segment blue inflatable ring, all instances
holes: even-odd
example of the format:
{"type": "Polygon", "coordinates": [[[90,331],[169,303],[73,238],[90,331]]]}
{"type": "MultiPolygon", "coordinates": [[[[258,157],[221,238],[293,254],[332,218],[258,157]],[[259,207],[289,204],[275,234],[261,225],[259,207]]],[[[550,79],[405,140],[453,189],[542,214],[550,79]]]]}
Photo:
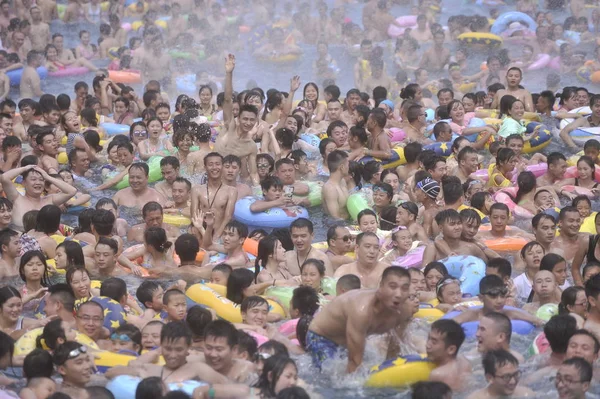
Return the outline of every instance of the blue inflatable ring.
{"type": "Polygon", "coordinates": [[[107,123],[101,123],[100,125],[104,130],[108,136],[114,136],[119,134],[123,134],[128,136],[130,131],[130,126],[128,125],[123,124],[111,123],[105,122],[107,123]]]}
{"type": "MultiPolygon", "coordinates": [[[[11,86],[16,86],[20,85],[20,83],[23,71],[23,68],[19,68],[21,69],[17,69],[6,72],[7,77],[8,76],[10,83],[11,86]]],[[[44,80],[46,79],[48,75],[48,71],[45,67],[41,66],[36,69],[40,78],[40,80],[44,80]]]]}
{"type": "Polygon", "coordinates": [[[450,275],[460,280],[462,293],[465,294],[470,294],[471,296],[475,296],[479,294],[479,282],[485,275],[486,264],[483,260],[474,256],[453,256],[439,261],[445,265],[450,275]]]}
{"type": "Polygon", "coordinates": [[[309,218],[309,214],[305,208],[299,206],[287,208],[272,208],[263,212],[257,212],[255,213],[250,211],[250,205],[256,201],[256,198],[249,196],[238,200],[235,205],[234,214],[235,219],[249,226],[272,228],[276,228],[289,227],[290,223],[299,218],[309,218]]]}
{"type": "MultiPolygon", "coordinates": [[[[110,381],[106,384],[106,388],[114,395],[115,399],[128,399],[135,398],[135,394],[138,386],[142,379],[141,378],[127,375],[120,375],[110,381]]],[[[202,382],[193,380],[189,380],[179,383],[171,383],[167,384],[169,391],[173,391],[180,390],[191,396],[195,388],[206,384],[202,382]]]]}
{"type": "Polygon", "coordinates": [[[506,30],[511,23],[515,22],[519,22],[527,26],[528,30],[534,31],[537,29],[537,25],[535,21],[528,15],[521,12],[514,11],[501,14],[495,21],[491,28],[490,32],[496,35],[499,35],[506,30]]]}
{"type": "MultiPolygon", "coordinates": [[[[523,335],[527,335],[534,331],[535,327],[534,325],[528,322],[520,320],[511,320],[512,332],[518,334],[523,335]]],[[[466,337],[474,337],[479,325],[479,321],[475,321],[471,322],[463,323],[462,326],[465,333],[466,337]]],[[[442,319],[451,319],[455,317],[462,312],[459,311],[451,311],[442,317],[442,319]]],[[[522,309],[506,306],[503,309],[522,310],[522,309]]],[[[469,309],[479,309],[483,306],[476,306],[469,309]]]]}

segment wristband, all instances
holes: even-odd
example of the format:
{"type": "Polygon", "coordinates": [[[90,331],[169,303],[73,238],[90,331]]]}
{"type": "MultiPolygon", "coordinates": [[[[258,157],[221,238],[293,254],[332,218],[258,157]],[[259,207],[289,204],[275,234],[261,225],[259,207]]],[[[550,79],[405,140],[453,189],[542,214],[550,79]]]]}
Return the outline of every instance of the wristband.
{"type": "Polygon", "coordinates": [[[211,385],[207,393],[209,399],[214,399],[216,396],[215,390],[211,385]]]}

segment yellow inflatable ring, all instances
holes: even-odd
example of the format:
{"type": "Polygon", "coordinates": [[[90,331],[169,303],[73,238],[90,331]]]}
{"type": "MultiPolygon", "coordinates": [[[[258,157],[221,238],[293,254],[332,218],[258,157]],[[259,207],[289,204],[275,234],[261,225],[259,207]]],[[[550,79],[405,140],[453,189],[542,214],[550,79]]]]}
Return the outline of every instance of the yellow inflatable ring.
{"type": "Polygon", "coordinates": [[[596,229],[595,219],[597,214],[597,212],[593,212],[590,216],[586,217],[583,222],[581,226],[579,231],[582,232],[592,234],[592,235],[597,234],[596,229]]]}
{"type": "Polygon", "coordinates": [[[64,165],[68,164],[68,154],[67,156],[66,152],[60,152],[57,157],[57,162],[58,160],[59,164],[64,165]]]}
{"type": "MultiPolygon", "coordinates": [[[[14,356],[24,356],[28,354],[36,348],[36,341],[38,337],[42,335],[43,331],[43,327],[39,327],[32,330],[26,333],[17,340],[15,344],[15,349],[14,356]]],[[[99,349],[96,343],[90,338],[82,333],[76,332],[75,341],[81,344],[97,350],[99,349]]]]}
{"type": "MultiPolygon", "coordinates": [[[[209,307],[215,311],[219,317],[234,323],[241,323],[242,319],[239,306],[226,298],[226,287],[213,284],[202,284],[198,283],[191,286],[187,289],[186,294],[190,299],[199,304],[209,307]]],[[[270,312],[278,314],[285,318],[286,314],[284,309],[279,304],[267,298],[270,308],[270,312]]]]}
{"type": "Polygon", "coordinates": [[[425,355],[410,355],[408,356],[401,356],[396,359],[386,361],[379,365],[372,368],[371,373],[365,385],[368,387],[383,388],[402,388],[413,384],[420,381],[428,381],[431,372],[436,366],[427,359],[425,355]]]}
{"type": "Polygon", "coordinates": [[[490,33],[478,32],[468,32],[458,35],[457,39],[461,44],[470,46],[473,45],[498,46],[502,46],[503,40],[500,36],[490,33]]]}
{"type": "Polygon", "coordinates": [[[163,222],[167,224],[179,227],[188,226],[191,224],[191,220],[189,218],[182,215],[176,215],[165,213],[163,216],[163,222]]]}

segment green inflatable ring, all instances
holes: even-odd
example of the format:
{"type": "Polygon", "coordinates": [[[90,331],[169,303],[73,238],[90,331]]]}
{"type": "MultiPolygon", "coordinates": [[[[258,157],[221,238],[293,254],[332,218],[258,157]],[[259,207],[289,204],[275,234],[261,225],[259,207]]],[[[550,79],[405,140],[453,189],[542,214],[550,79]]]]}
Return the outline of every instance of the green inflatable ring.
{"type": "Polygon", "coordinates": [[[322,201],[322,186],[320,185],[316,182],[306,182],[309,187],[309,193],[307,197],[308,197],[310,203],[310,207],[318,206],[321,205],[322,201]]]}
{"type": "Polygon", "coordinates": [[[189,52],[176,50],[171,50],[169,53],[170,56],[174,59],[189,59],[193,58],[193,54],[189,52]]]}
{"type": "MultiPolygon", "coordinates": [[[[154,156],[149,159],[147,163],[149,168],[149,172],[148,181],[150,183],[158,181],[162,179],[162,174],[160,166],[160,162],[163,157],[161,156],[154,156]]],[[[124,188],[129,187],[129,177],[127,174],[116,186],[116,190],[120,190],[124,188]]]]}
{"type": "MultiPolygon", "coordinates": [[[[265,292],[265,297],[271,297],[276,299],[284,306],[285,310],[289,312],[289,308],[291,300],[293,296],[293,292],[298,287],[284,287],[274,286],[268,288],[265,292]]],[[[321,279],[321,288],[323,293],[328,295],[335,296],[336,292],[337,279],[330,277],[326,276],[321,279]]],[[[319,296],[321,297],[321,303],[323,304],[324,297],[319,296]]]]}
{"type": "Polygon", "coordinates": [[[347,208],[349,213],[354,221],[357,221],[358,215],[362,210],[366,209],[370,209],[367,201],[364,195],[360,193],[355,193],[349,196],[347,202],[347,208]]]}

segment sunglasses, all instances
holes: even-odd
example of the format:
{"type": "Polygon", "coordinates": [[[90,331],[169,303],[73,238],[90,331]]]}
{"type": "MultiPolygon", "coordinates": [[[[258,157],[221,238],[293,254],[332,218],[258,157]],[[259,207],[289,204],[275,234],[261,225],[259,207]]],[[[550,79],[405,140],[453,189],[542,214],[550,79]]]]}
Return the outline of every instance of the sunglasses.
{"type": "Polygon", "coordinates": [[[346,235],[338,238],[342,239],[344,242],[353,241],[355,240],[354,236],[350,235],[346,235]]]}
{"type": "Polygon", "coordinates": [[[143,137],[147,135],[147,131],[143,130],[141,131],[134,131],[133,134],[134,136],[143,137]]]}
{"type": "Polygon", "coordinates": [[[73,359],[77,357],[82,354],[86,354],[87,352],[87,348],[84,346],[82,346],[69,352],[68,356],[68,360],[73,359]]]}

